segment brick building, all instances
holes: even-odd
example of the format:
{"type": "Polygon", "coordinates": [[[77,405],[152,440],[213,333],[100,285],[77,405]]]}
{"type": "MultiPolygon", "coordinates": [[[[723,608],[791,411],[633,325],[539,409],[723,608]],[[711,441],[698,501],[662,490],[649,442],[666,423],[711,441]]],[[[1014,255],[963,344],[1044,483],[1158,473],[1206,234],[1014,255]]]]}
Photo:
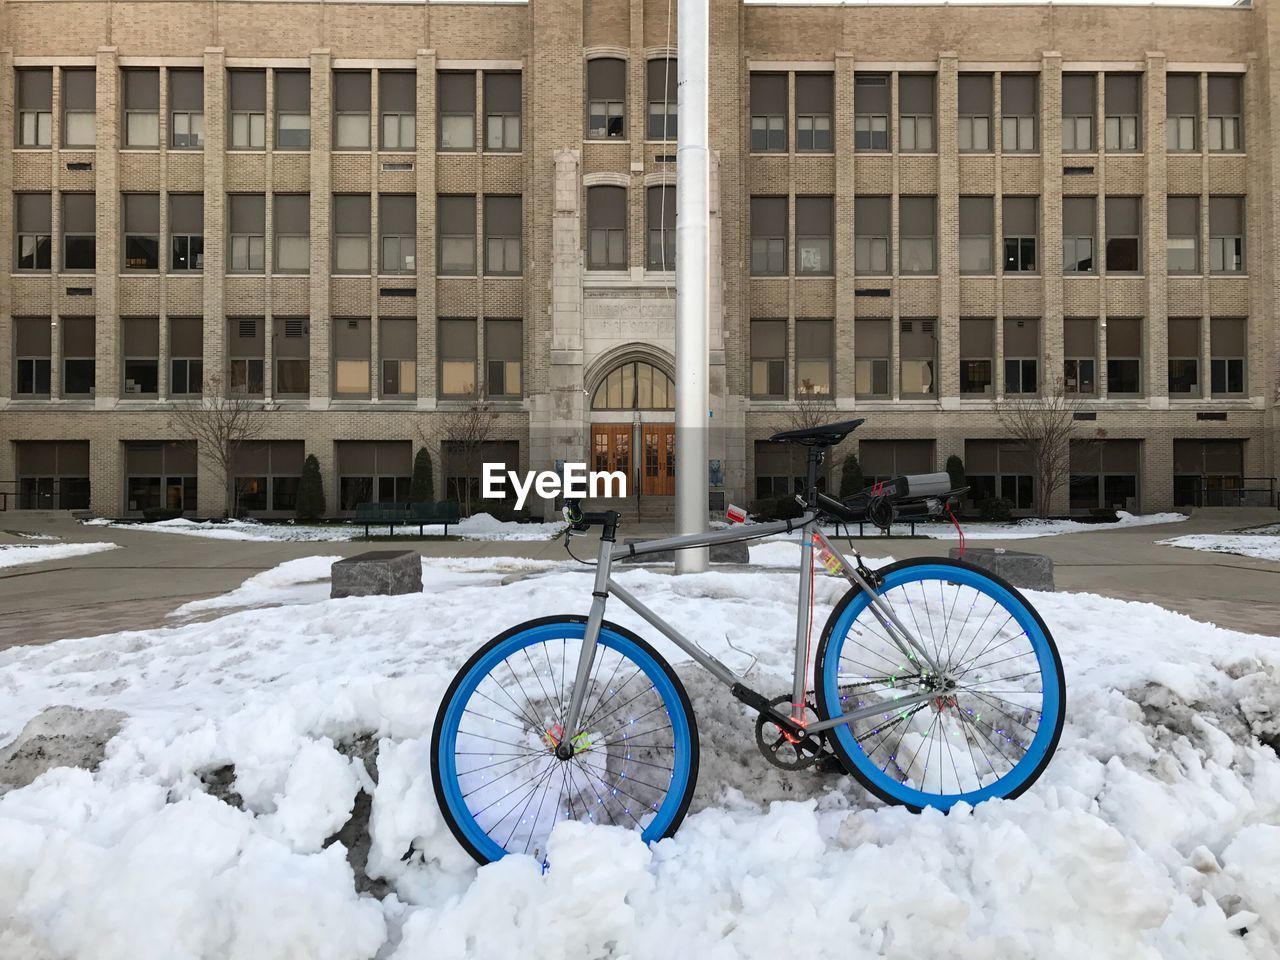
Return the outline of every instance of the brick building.
{"type": "MultiPolygon", "coordinates": [[[[268,428],[237,465],[247,511],[288,515],[305,453],[318,456],[331,510],[406,495],[413,451],[432,446],[440,484],[469,472],[440,440],[479,394],[496,414],[488,455],[524,469],[583,459],[632,472],[644,511],[666,512],[672,487],[676,36],[666,0],[534,0],[527,4],[10,0],[0,5],[0,220],[12,226],[0,266],[0,491],[9,501],[127,516],[156,505],[215,515],[223,508],[219,477],[173,424],[172,407],[226,384],[262,400],[268,428]]],[[[1057,512],[1112,505],[1150,511],[1205,499],[1277,473],[1277,234],[1280,71],[1271,59],[1280,42],[1267,0],[1252,7],[1050,6],[775,6],[711,0],[712,245],[711,428],[712,488],[737,503],[789,490],[800,465],[761,441],[806,405],[868,420],[850,442],[869,477],[940,467],[952,453],[964,458],[975,490],[1029,507],[1035,492],[1025,457],[1005,439],[996,404],[1065,386],[1081,400],[1080,438],[1057,512]]]]}

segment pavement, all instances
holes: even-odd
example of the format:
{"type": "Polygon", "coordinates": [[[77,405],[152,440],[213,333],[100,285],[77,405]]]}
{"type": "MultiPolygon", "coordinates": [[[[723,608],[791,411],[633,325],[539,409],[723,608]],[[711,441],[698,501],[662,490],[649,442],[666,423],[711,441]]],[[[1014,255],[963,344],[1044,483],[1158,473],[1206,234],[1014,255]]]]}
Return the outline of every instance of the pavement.
{"type": "MultiPolygon", "coordinates": [[[[386,549],[392,544],[360,542],[254,542],[221,540],[80,524],[67,513],[45,512],[0,513],[0,543],[33,543],[15,536],[19,533],[45,534],[67,542],[114,542],[120,549],[0,570],[0,647],[171,625],[169,614],[184,603],[230,591],[250,576],[292,559],[316,555],[351,555],[373,549],[386,549]]],[[[1053,559],[1058,590],[1091,592],[1131,600],[1149,601],[1202,620],[1250,633],[1280,636],[1280,563],[1158,545],[1157,540],[1193,533],[1219,533],[1280,521],[1280,511],[1253,508],[1197,510],[1188,521],[1028,539],[969,541],[974,547],[996,547],[1040,553],[1053,559]]],[[[426,556],[512,556],[565,559],[562,541],[508,542],[430,539],[395,543],[426,556]]],[[[852,542],[867,556],[945,556],[955,541],[869,537],[852,542]]],[[[634,524],[625,531],[627,536],[656,537],[670,533],[663,526],[634,524]]]]}

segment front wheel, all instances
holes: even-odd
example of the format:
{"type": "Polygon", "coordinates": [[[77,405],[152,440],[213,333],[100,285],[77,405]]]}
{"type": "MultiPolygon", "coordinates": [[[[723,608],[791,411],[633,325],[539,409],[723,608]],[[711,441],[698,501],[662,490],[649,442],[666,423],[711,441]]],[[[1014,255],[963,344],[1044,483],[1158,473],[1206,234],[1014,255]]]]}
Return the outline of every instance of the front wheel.
{"type": "Polygon", "coordinates": [[[637,831],[647,843],[671,835],[682,821],[692,797],[699,759],[696,725],[687,694],[670,665],[636,634],[608,622],[602,625],[583,697],[578,731],[565,751],[565,719],[574,689],[586,622],[582,617],[552,617],[519,624],[485,644],[459,671],[442,700],[434,728],[431,757],[436,797],[450,830],[466,850],[482,865],[514,852],[545,859],[547,840],[556,822],[568,819],[607,824],[637,831]]]}
{"type": "Polygon", "coordinates": [[[1061,661],[1047,626],[1021,594],[1007,582],[967,563],[941,559],[912,559],[878,570],[883,581],[877,593],[941,668],[935,673],[908,647],[905,653],[876,615],[867,592],[854,588],[837,605],[824,628],[815,663],[816,710],[824,720],[872,707],[882,708],[830,731],[830,743],[845,766],[868,790],[887,802],[919,809],[1019,796],[1040,776],[1057,746],[1065,715],[1065,687],[1061,661]]]}

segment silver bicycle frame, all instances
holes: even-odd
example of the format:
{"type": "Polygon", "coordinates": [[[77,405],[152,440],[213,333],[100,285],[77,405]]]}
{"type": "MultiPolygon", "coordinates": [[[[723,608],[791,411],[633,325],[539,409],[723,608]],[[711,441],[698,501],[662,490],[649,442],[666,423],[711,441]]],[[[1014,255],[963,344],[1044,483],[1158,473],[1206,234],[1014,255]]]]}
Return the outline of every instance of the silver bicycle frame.
{"type": "MultiPolygon", "coordinates": [[[[795,657],[790,716],[775,711],[780,717],[803,722],[807,687],[806,671],[811,620],[812,561],[815,538],[839,560],[841,573],[850,583],[866,592],[870,598],[869,608],[895,646],[912,662],[922,662],[936,675],[943,671],[922,642],[910,632],[862,574],[845,556],[814,523],[816,515],[809,511],[800,518],[623,545],[601,538],[595,572],[591,604],[564,733],[566,743],[579,734],[578,723],[608,597],[611,593],[728,687],[745,686],[744,679],[673,627],[612,578],[611,567],[614,559],[721,544],[747,541],[798,530],[802,532],[795,657]]],[[[885,712],[886,703],[880,703],[805,726],[806,731],[818,732],[885,712]]],[[[926,692],[902,696],[890,702],[893,709],[908,707],[935,697],[936,693],[926,692]]]]}

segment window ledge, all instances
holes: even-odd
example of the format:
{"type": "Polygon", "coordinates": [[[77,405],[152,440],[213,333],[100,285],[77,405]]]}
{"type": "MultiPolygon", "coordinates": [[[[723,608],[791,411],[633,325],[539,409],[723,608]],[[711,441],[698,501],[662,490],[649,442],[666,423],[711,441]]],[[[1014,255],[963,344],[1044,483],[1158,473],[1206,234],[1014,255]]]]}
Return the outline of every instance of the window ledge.
{"type": "Polygon", "coordinates": [[[926,151],[904,150],[898,150],[898,156],[919,157],[931,157],[935,158],[939,156],[938,151],[926,151]]]}
{"type": "Polygon", "coordinates": [[[290,272],[284,273],[274,272],[270,275],[273,279],[278,278],[286,279],[293,278],[306,278],[312,275],[308,272],[290,272]]]}
{"type": "Polygon", "coordinates": [[[168,279],[202,279],[205,274],[201,271],[169,272],[162,275],[168,279]]]}
{"type": "Polygon", "coordinates": [[[142,154],[157,154],[160,150],[159,144],[152,146],[122,146],[118,149],[120,153],[142,154]]]}
{"type": "Polygon", "coordinates": [[[227,147],[226,152],[230,154],[251,155],[263,155],[267,152],[265,148],[239,147],[227,147]]]}
{"type": "Polygon", "coordinates": [[[522,150],[513,150],[509,151],[503,150],[485,150],[481,151],[481,156],[521,156],[524,151],[522,150]]]}
{"type": "MultiPolygon", "coordinates": [[[[479,278],[477,274],[467,274],[445,273],[436,272],[435,279],[452,280],[474,280],[479,278]]],[[[352,275],[343,275],[347,277],[352,275]]]]}
{"type": "Polygon", "coordinates": [[[629,144],[631,141],[627,139],[603,137],[584,137],[583,142],[586,144],[629,144]]]}
{"type": "Polygon", "coordinates": [[[898,275],[899,279],[908,280],[936,280],[940,278],[940,274],[935,273],[901,273],[898,275]]]}
{"type": "Polygon", "coordinates": [[[51,145],[42,146],[34,145],[15,145],[13,148],[14,152],[38,153],[49,152],[53,149],[51,145]]]}
{"type": "Polygon", "coordinates": [[[1215,273],[1211,273],[1206,276],[1212,279],[1234,279],[1245,280],[1249,279],[1249,274],[1241,272],[1232,272],[1228,273],[1224,272],[1215,273]]]}
{"type": "Polygon", "coordinates": [[[798,281],[829,281],[834,279],[834,273],[816,274],[808,273],[802,274],[795,274],[794,279],[798,281]]]}
{"type": "Polygon", "coordinates": [[[514,274],[512,273],[506,273],[494,274],[486,273],[482,275],[482,279],[489,280],[520,280],[524,277],[523,273],[514,274]]]}

